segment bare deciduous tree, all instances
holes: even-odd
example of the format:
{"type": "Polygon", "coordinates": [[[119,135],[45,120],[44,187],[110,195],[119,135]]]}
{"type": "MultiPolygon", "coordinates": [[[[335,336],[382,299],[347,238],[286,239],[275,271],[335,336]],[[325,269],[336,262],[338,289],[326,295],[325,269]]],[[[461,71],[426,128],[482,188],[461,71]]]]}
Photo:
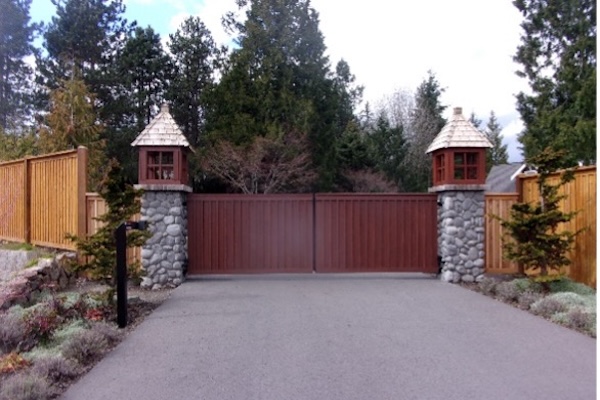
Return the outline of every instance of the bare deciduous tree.
{"type": "Polygon", "coordinates": [[[311,190],[316,180],[317,175],[312,167],[305,136],[292,132],[284,134],[281,138],[274,139],[263,137],[256,137],[249,147],[236,146],[226,141],[220,141],[209,150],[203,160],[203,166],[206,171],[213,174],[226,182],[236,189],[246,194],[288,192],[305,192],[311,190]]]}

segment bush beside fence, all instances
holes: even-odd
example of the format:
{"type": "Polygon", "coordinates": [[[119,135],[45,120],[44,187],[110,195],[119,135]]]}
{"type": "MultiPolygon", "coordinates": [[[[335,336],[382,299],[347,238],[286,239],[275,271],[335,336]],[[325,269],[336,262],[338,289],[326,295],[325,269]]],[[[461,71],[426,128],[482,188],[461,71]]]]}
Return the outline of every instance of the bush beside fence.
{"type": "MultiPolygon", "coordinates": [[[[592,287],[596,287],[596,166],[578,168],[575,172],[575,179],[564,186],[560,192],[568,195],[561,203],[562,210],[566,212],[577,212],[574,218],[562,228],[572,231],[583,230],[576,238],[572,251],[569,255],[572,264],[568,267],[566,272],[569,277],[592,287]]],[[[510,194],[486,194],[486,273],[518,273],[518,266],[504,259],[501,249],[502,239],[502,228],[499,221],[493,219],[490,215],[496,215],[504,219],[509,218],[511,205],[516,201],[527,202],[537,201],[539,194],[537,186],[537,175],[522,174],[518,177],[517,188],[518,192],[510,194]]],[[[558,172],[550,178],[550,183],[557,183],[559,178],[558,172]]]]}

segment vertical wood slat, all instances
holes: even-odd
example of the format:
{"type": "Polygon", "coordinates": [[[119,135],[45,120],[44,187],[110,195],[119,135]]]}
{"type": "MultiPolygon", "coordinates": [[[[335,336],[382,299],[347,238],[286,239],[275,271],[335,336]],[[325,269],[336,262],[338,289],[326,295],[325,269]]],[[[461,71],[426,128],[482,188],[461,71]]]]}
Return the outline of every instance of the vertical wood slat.
{"type": "MultiPolygon", "coordinates": [[[[577,212],[573,219],[560,228],[574,232],[584,230],[576,237],[572,252],[568,255],[572,263],[567,269],[567,275],[573,279],[591,286],[596,287],[596,166],[579,168],[575,170],[575,179],[565,185],[559,190],[559,194],[567,194],[567,198],[563,199],[560,204],[560,208],[565,212],[577,212]]],[[[539,191],[537,185],[537,175],[520,175],[519,180],[523,189],[522,198],[523,202],[530,202],[537,201],[539,197],[539,191]]],[[[554,173],[548,181],[552,184],[556,184],[560,178],[560,173],[554,173]]]]}
{"type": "Polygon", "coordinates": [[[431,194],[316,194],[316,272],[416,272],[437,273],[437,195],[431,194]],[[350,229],[338,229],[339,221],[353,221],[354,226],[350,229]],[[410,233],[404,231],[403,240],[397,237],[397,232],[403,232],[403,229],[411,229],[410,233]],[[345,257],[347,247],[352,247],[352,257],[345,257]],[[391,237],[397,238],[391,243],[391,237]]]}
{"type": "Polygon", "coordinates": [[[12,162],[0,163],[0,239],[11,241],[22,242],[26,241],[27,220],[25,203],[26,205],[27,193],[25,192],[26,172],[26,160],[17,160],[12,162]]]}
{"type": "MultiPolygon", "coordinates": [[[[567,268],[566,274],[573,279],[593,287],[596,287],[596,166],[579,168],[575,170],[575,179],[561,188],[560,193],[564,193],[569,196],[561,201],[560,208],[566,212],[578,212],[573,219],[559,228],[574,232],[579,230],[583,230],[576,238],[573,248],[569,256],[572,264],[567,268]]],[[[490,218],[488,214],[494,214],[508,219],[511,205],[516,201],[527,202],[539,201],[539,191],[537,185],[537,175],[522,174],[518,177],[517,184],[518,193],[505,195],[493,194],[486,194],[486,225],[486,273],[514,273],[518,271],[516,265],[502,259],[501,228],[499,222],[490,218]]],[[[549,180],[551,184],[557,184],[559,177],[559,173],[552,175],[549,180]]]]}
{"type": "Polygon", "coordinates": [[[188,228],[189,274],[262,273],[287,272],[312,272],[312,195],[189,195],[188,200],[188,228]],[[286,218],[285,224],[280,220],[286,218]]]}
{"type": "Polygon", "coordinates": [[[78,234],[77,223],[84,227],[85,217],[81,223],[81,211],[78,217],[77,190],[82,184],[85,189],[85,174],[78,182],[75,177],[76,171],[75,164],[78,158],[77,150],[72,150],[7,162],[0,164],[0,176],[2,184],[0,195],[0,239],[30,243],[55,248],[73,250],[76,246],[65,237],[67,233],[78,234]]]}
{"type": "Polygon", "coordinates": [[[485,198],[485,212],[486,216],[485,237],[485,259],[486,273],[491,274],[510,274],[518,272],[518,265],[506,259],[503,254],[503,237],[504,231],[499,220],[493,217],[495,216],[502,219],[509,219],[512,205],[516,203],[518,199],[518,193],[486,193],[485,198]]]}
{"type": "MultiPolygon", "coordinates": [[[[86,223],[85,230],[87,236],[90,236],[97,232],[104,224],[103,222],[98,220],[98,218],[105,214],[108,210],[106,203],[98,193],[85,193],[85,219],[86,223]]],[[[133,248],[127,248],[127,264],[129,265],[135,262],[141,262],[141,247],[135,247],[133,248]]],[[[131,218],[135,221],[140,221],[140,214],[137,214],[131,218]]]]}

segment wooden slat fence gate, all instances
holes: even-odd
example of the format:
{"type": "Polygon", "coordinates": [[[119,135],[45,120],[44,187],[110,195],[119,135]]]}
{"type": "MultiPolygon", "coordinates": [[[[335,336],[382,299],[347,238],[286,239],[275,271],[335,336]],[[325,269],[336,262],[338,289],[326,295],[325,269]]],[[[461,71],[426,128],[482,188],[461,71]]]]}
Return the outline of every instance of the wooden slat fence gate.
{"type": "Polygon", "coordinates": [[[264,195],[195,195],[188,196],[189,274],[201,274],[323,272],[416,272],[437,273],[437,196],[433,194],[400,195],[394,194],[334,194],[264,195]]]}

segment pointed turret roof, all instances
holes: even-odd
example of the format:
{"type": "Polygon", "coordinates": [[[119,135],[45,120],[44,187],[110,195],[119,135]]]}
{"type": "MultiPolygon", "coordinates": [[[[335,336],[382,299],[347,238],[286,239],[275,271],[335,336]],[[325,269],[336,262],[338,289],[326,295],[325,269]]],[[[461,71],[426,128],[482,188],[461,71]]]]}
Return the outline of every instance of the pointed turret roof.
{"type": "Polygon", "coordinates": [[[163,104],[158,115],[146,127],[136,138],[131,145],[134,146],[167,146],[190,147],[189,143],[169,112],[169,108],[167,104],[163,104]]]}
{"type": "Polygon", "coordinates": [[[485,135],[472,125],[462,114],[462,108],[456,106],[451,120],[446,124],[427,149],[426,153],[430,153],[436,150],[444,148],[467,148],[471,147],[480,148],[489,148],[493,147],[485,135]]]}

